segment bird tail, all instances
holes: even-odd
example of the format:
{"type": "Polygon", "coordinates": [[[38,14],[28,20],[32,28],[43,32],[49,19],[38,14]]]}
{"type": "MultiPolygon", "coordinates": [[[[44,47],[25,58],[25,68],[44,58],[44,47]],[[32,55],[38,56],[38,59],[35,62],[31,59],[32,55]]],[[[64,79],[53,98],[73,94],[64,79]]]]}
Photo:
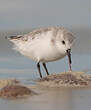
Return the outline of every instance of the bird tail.
{"type": "Polygon", "coordinates": [[[11,43],[12,41],[13,45],[12,49],[17,50],[19,49],[19,38],[21,38],[19,35],[17,36],[11,36],[7,37],[6,35],[5,39],[8,39],[11,43]]]}
{"type": "Polygon", "coordinates": [[[9,40],[16,40],[22,37],[23,36],[19,35],[17,36],[12,36],[6,37],[8,36],[4,37],[9,40]]]}

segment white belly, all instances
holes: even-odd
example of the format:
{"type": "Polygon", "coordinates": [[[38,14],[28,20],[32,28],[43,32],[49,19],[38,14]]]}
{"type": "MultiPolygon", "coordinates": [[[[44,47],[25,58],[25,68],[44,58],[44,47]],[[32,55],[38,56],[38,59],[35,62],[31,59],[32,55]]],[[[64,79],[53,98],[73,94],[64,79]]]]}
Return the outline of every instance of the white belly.
{"type": "Polygon", "coordinates": [[[46,62],[55,61],[64,57],[65,55],[66,54],[59,53],[59,51],[54,47],[56,46],[51,45],[50,41],[50,37],[49,39],[45,37],[46,38],[40,39],[36,39],[33,41],[32,42],[20,43],[20,45],[18,45],[18,51],[25,56],[29,57],[29,58],[38,62],[40,61],[41,62],[46,62]]]}
{"type": "Polygon", "coordinates": [[[42,48],[36,48],[36,52],[32,50],[28,51],[20,51],[22,55],[23,54],[25,56],[29,57],[29,58],[38,62],[49,62],[58,60],[64,57],[65,55],[64,54],[60,54],[55,50],[52,51],[51,49],[50,51],[45,49],[45,47],[42,51],[42,48]]]}
{"type": "Polygon", "coordinates": [[[52,49],[51,47],[48,48],[43,45],[41,46],[37,47],[39,46],[34,46],[29,49],[21,50],[20,49],[20,53],[24,55],[25,56],[29,57],[29,58],[38,62],[40,61],[41,62],[49,62],[58,60],[64,57],[66,55],[64,54],[59,53],[56,49],[52,49]]]}

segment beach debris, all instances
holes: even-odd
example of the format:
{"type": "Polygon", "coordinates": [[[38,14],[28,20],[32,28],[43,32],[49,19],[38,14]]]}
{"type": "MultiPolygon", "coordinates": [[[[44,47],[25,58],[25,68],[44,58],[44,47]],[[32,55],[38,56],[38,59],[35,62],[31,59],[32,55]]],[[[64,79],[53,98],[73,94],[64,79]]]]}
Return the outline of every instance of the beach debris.
{"type": "Polygon", "coordinates": [[[37,79],[37,84],[40,85],[50,87],[81,87],[90,86],[91,84],[91,75],[87,74],[83,72],[75,72],[69,71],[71,72],[64,72],[57,74],[53,74],[38,80],[37,79]]]}
{"type": "Polygon", "coordinates": [[[34,92],[27,87],[26,87],[22,85],[8,85],[6,86],[0,90],[0,97],[3,98],[20,98],[25,97],[30,95],[34,95],[36,93],[34,92]]]}

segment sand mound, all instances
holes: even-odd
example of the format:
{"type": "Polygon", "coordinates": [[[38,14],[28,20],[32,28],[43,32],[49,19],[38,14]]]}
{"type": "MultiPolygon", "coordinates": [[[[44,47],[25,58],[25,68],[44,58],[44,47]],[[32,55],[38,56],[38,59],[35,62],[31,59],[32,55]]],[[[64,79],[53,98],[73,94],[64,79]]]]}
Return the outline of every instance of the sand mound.
{"type": "Polygon", "coordinates": [[[5,98],[19,98],[24,97],[35,94],[33,91],[26,87],[21,85],[9,85],[5,87],[0,90],[0,97],[5,98]]]}
{"type": "Polygon", "coordinates": [[[39,85],[50,87],[81,87],[90,86],[91,84],[91,76],[83,72],[64,72],[62,73],[50,75],[41,79],[38,80],[37,83],[39,85]]]}
{"type": "Polygon", "coordinates": [[[11,84],[15,85],[13,84],[19,84],[20,82],[18,80],[14,79],[0,79],[0,89],[8,85],[13,85],[11,84]]]}

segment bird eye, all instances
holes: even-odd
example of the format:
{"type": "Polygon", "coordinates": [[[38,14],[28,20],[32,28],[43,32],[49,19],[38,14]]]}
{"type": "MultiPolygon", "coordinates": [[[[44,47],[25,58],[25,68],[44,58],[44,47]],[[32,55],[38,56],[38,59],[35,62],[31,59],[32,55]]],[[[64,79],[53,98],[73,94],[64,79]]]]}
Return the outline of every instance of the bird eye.
{"type": "Polygon", "coordinates": [[[62,44],[65,44],[65,41],[63,39],[62,44]]]}

